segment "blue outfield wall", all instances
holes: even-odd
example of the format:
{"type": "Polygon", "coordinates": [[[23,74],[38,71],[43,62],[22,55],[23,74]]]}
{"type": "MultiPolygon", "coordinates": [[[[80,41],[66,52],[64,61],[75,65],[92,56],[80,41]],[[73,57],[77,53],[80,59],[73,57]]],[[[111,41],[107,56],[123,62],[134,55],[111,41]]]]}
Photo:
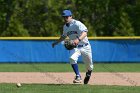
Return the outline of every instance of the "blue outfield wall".
{"type": "MultiPolygon", "coordinates": [[[[59,44],[54,48],[53,49],[51,45],[54,40],[0,40],[0,62],[61,62],[68,63],[69,61],[69,51],[67,51],[64,47],[62,43],[59,44]]],[[[96,62],[140,62],[140,40],[136,40],[130,39],[132,40],[90,40],[91,45],[92,47],[93,57],[93,61],[96,62]]],[[[82,58],[80,58],[79,61],[80,63],[82,60],[82,58]]]]}

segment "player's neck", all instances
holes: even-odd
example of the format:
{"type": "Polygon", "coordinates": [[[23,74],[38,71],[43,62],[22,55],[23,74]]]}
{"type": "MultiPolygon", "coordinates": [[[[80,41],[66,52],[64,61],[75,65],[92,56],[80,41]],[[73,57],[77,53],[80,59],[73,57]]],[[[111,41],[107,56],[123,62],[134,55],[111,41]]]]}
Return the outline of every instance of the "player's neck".
{"type": "Polygon", "coordinates": [[[71,19],[66,22],[67,23],[71,23],[73,19],[71,19]]]}
{"type": "Polygon", "coordinates": [[[67,27],[69,27],[71,22],[72,22],[73,19],[71,19],[65,23],[67,27]]]}

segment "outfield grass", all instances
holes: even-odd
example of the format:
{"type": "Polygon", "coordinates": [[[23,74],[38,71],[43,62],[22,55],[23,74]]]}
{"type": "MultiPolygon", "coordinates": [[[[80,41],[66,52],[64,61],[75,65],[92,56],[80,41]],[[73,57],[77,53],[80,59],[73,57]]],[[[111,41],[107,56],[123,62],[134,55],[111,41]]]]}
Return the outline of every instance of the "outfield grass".
{"type": "Polygon", "coordinates": [[[0,93],[139,93],[140,89],[140,87],[136,87],[124,86],[105,86],[101,85],[103,86],[87,85],[62,85],[56,84],[58,85],[52,84],[23,84],[22,87],[18,88],[14,85],[16,84],[0,84],[0,93]]]}
{"type": "MultiPolygon", "coordinates": [[[[3,63],[1,64],[0,65],[0,72],[73,72],[73,71],[70,64],[61,64],[59,63],[55,64],[57,63],[52,64],[48,63],[44,64],[46,63],[40,63],[36,64],[38,63],[22,64],[15,64],[17,63],[12,64],[14,63],[10,64],[12,63],[8,64],[3,63]]],[[[140,72],[140,63],[110,63],[112,64],[106,63],[98,63],[94,64],[94,72],[140,72]]],[[[79,68],[81,72],[84,72],[85,70],[85,65],[83,64],[79,64],[79,68]]]]}

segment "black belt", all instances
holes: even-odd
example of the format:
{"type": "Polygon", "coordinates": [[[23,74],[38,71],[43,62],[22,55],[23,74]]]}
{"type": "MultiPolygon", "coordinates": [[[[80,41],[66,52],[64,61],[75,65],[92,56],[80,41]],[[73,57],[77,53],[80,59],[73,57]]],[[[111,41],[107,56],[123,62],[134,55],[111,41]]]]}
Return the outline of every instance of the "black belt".
{"type": "Polygon", "coordinates": [[[78,47],[83,47],[88,45],[88,43],[82,45],[78,45],[78,47]]]}

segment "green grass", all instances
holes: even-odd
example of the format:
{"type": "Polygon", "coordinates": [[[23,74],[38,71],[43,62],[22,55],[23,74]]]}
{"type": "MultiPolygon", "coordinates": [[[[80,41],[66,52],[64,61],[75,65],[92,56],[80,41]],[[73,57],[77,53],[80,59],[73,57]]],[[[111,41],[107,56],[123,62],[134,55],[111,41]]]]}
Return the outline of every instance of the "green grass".
{"type": "MultiPolygon", "coordinates": [[[[73,71],[70,64],[66,64],[56,63],[52,64],[48,63],[44,64],[46,63],[37,63],[39,64],[35,63],[25,64],[19,64],[13,63],[7,64],[3,63],[1,64],[0,65],[0,72],[73,72],[73,71]]],[[[112,64],[106,63],[98,63],[94,64],[94,72],[140,72],[140,63],[110,63],[112,64]]],[[[85,65],[83,64],[79,64],[79,68],[81,72],[84,72],[85,70],[85,65]]]]}
{"type": "Polygon", "coordinates": [[[18,88],[17,88],[15,84],[0,84],[0,93],[139,93],[140,89],[140,87],[136,87],[124,86],[107,86],[101,85],[103,86],[87,85],[72,85],[74,84],[66,85],[67,84],[64,85],[60,84],[62,85],[56,84],[23,84],[22,87],[18,88]]]}
{"type": "MultiPolygon", "coordinates": [[[[0,83],[0,93],[139,93],[140,89],[140,86],[116,86],[94,85],[80,85],[74,84],[76,85],[70,84],[49,84],[22,84],[22,87],[18,88],[17,89],[16,84],[6,84],[0,83]]],[[[33,63],[27,64],[15,64],[11,63],[13,64],[0,64],[0,72],[73,72],[72,68],[71,68],[70,64],[47,64],[43,63],[37,64],[33,63]]],[[[140,63],[117,63],[109,64],[99,63],[97,64],[98,63],[94,64],[94,72],[140,72],[140,63]]],[[[83,72],[85,71],[85,65],[83,64],[79,64],[80,71],[83,72]]]]}

